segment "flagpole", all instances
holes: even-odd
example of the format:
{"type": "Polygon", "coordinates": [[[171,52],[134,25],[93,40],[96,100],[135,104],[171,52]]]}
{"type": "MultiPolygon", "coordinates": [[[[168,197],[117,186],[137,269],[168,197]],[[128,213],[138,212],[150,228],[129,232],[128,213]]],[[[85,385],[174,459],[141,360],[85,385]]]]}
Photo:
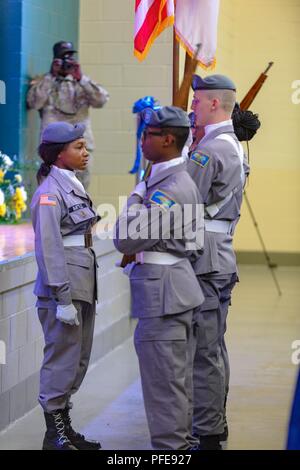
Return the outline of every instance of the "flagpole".
{"type": "Polygon", "coordinates": [[[173,28],[173,65],[172,86],[172,102],[174,106],[174,104],[175,98],[178,92],[179,88],[179,43],[176,39],[175,28],[173,28]]]}
{"type": "MultiPolygon", "coordinates": [[[[187,112],[189,99],[189,94],[192,82],[193,74],[195,73],[197,65],[197,57],[201,47],[201,44],[197,44],[194,56],[195,57],[191,58],[187,52],[185,56],[185,60],[184,75],[182,81],[177,93],[173,96],[173,105],[181,108],[187,112]]],[[[173,77],[174,82],[176,77],[173,77]]]]}

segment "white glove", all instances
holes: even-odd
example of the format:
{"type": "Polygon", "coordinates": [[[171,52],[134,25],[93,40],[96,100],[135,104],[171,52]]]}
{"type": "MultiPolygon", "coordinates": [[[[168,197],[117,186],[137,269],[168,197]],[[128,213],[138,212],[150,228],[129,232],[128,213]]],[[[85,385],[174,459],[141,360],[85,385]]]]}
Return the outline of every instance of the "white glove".
{"type": "Polygon", "coordinates": [[[75,325],[77,326],[79,325],[78,314],[76,309],[74,305],[70,304],[71,305],[57,305],[56,318],[60,321],[67,324],[71,325],[75,325]]]}
{"type": "Polygon", "coordinates": [[[130,195],[137,194],[143,199],[146,193],[146,189],[147,190],[145,181],[141,181],[141,182],[137,184],[135,188],[130,195]]]}

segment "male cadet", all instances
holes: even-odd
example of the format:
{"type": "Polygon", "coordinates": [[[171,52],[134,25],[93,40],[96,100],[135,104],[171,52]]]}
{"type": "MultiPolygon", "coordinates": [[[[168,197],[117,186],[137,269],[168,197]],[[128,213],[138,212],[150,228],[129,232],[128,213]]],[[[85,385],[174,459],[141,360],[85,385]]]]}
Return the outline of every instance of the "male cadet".
{"type": "Polygon", "coordinates": [[[204,126],[205,134],[192,154],[187,167],[203,198],[205,207],[205,236],[204,251],[193,265],[206,300],[198,311],[198,336],[194,367],[194,405],[193,428],[194,435],[199,436],[201,449],[221,449],[220,441],[227,440],[228,432],[225,411],[229,382],[229,362],[224,337],[226,329],[226,321],[232,290],[238,279],[235,253],[232,244],[234,230],[240,216],[243,188],[248,167],[244,160],[243,148],[236,138],[232,124],[231,117],[236,98],[236,87],[230,79],[222,75],[213,75],[202,79],[194,74],[192,85],[194,92],[192,107],[196,117],[195,126],[204,126]]]}
{"type": "Polygon", "coordinates": [[[187,114],[179,108],[170,106],[155,111],[145,108],[142,116],[147,125],[143,138],[142,148],[145,158],[153,164],[150,177],[146,182],[139,183],[129,198],[125,209],[118,219],[115,230],[115,245],[121,253],[136,254],[140,262],[135,264],[129,275],[130,279],[132,302],[132,315],[139,319],[135,332],[135,346],[139,361],[145,407],[153,449],[192,450],[199,441],[192,436],[192,358],[195,348],[194,322],[193,309],[203,303],[203,296],[189,259],[202,248],[203,210],[199,193],[194,182],[186,171],[185,157],[181,153],[189,135],[190,124],[187,114]],[[192,208],[195,213],[189,214],[192,208]]]}
{"type": "MultiPolygon", "coordinates": [[[[51,66],[50,72],[31,81],[27,97],[27,103],[29,108],[38,110],[41,118],[41,133],[48,124],[57,121],[62,121],[74,124],[80,122],[85,124],[86,130],[84,136],[89,154],[89,162],[91,162],[92,153],[94,149],[94,141],[89,114],[89,107],[98,108],[103,107],[109,98],[108,92],[101,86],[82,73],[80,65],[74,57],[76,51],[71,42],[61,41],[53,45],[53,60],[51,66]]],[[[85,170],[77,171],[76,175],[87,191],[90,181],[90,163],[85,170]]]]}

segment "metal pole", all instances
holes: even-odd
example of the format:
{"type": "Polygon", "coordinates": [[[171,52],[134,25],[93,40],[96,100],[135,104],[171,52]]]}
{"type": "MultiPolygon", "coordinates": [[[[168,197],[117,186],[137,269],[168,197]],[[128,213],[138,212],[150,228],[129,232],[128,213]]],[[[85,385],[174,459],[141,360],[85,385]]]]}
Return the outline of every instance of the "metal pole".
{"type": "Polygon", "coordinates": [[[175,28],[173,28],[173,67],[172,88],[172,103],[174,104],[175,97],[179,89],[179,44],[177,40],[176,39],[175,28]]]}
{"type": "Polygon", "coordinates": [[[257,222],[246,192],[245,190],[244,192],[244,198],[247,206],[249,210],[250,216],[252,220],[260,241],[264,255],[266,259],[267,263],[267,265],[269,268],[278,292],[278,295],[281,296],[282,294],[279,283],[276,277],[274,270],[277,266],[276,264],[272,263],[270,257],[268,253],[263,239],[257,222]]]}

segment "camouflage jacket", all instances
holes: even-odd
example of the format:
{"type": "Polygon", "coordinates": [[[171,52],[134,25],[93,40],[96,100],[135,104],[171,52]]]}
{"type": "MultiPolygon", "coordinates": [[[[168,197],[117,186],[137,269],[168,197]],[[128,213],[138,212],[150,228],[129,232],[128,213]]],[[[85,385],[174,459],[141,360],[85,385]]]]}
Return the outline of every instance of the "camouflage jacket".
{"type": "Polygon", "coordinates": [[[107,91],[84,74],[79,82],[70,75],[63,77],[55,77],[49,73],[33,81],[28,92],[27,101],[28,107],[40,111],[41,123],[41,132],[49,123],[59,121],[66,121],[73,124],[79,122],[83,122],[86,126],[85,138],[87,142],[88,149],[94,150],[94,142],[89,115],[89,107],[100,108],[108,101],[109,95],[107,91]]]}

